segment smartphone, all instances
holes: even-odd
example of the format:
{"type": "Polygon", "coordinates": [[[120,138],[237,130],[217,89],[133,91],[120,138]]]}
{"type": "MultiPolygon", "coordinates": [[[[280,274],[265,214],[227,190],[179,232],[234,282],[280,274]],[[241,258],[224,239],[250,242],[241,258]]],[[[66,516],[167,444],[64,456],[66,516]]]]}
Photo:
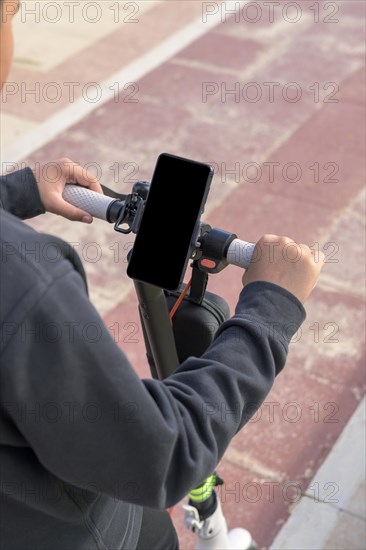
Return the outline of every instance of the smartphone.
{"type": "Polygon", "coordinates": [[[181,285],[193,247],[199,232],[199,222],[206,201],[213,175],[213,169],[210,165],[163,153],[158,158],[141,222],[130,258],[127,273],[130,278],[139,280],[167,290],[177,290],[181,285]]]}

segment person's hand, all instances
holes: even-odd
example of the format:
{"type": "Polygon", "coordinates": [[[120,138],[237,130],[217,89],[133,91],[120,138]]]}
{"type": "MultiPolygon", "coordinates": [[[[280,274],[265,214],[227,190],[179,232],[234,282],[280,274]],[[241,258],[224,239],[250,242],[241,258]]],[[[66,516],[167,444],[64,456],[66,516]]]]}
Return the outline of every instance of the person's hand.
{"type": "Polygon", "coordinates": [[[265,235],[257,243],[254,251],[251,263],[249,267],[243,275],[243,286],[255,281],[267,281],[278,285],[286,289],[298,298],[302,304],[306,301],[316,284],[325,260],[324,254],[321,251],[315,258],[312,250],[305,244],[297,244],[288,237],[280,237],[273,235],[265,235]]]}
{"type": "Polygon", "coordinates": [[[63,199],[62,195],[66,183],[75,183],[88,188],[93,191],[104,194],[100,185],[96,177],[81,166],[68,158],[62,158],[57,160],[50,162],[43,166],[38,164],[33,172],[37,181],[39,191],[42,202],[46,211],[60,215],[70,220],[77,221],[81,221],[85,223],[90,223],[94,220],[90,214],[70,204],[63,199]]]}

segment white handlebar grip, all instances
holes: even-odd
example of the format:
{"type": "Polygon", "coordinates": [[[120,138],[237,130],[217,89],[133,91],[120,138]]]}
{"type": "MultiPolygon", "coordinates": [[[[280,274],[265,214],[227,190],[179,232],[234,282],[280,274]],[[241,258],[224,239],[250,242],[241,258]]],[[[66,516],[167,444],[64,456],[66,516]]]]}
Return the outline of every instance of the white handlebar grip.
{"type": "Polygon", "coordinates": [[[64,187],[63,198],[71,204],[85,211],[95,217],[103,220],[107,220],[107,212],[110,204],[115,201],[115,199],[76,185],[69,184],[64,187]]]}
{"type": "Polygon", "coordinates": [[[246,269],[248,268],[254,252],[255,244],[235,239],[230,245],[227,252],[227,260],[229,264],[237,266],[246,269]]]}

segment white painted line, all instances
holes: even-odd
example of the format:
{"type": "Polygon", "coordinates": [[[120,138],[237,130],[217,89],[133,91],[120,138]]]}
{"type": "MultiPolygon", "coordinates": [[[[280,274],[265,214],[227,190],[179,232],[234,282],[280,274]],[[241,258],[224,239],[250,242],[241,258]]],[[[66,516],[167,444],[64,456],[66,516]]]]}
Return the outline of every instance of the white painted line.
{"type": "MultiPolygon", "coordinates": [[[[207,16],[207,22],[203,22],[202,15],[194,21],[164,41],[147,53],[131,63],[101,83],[101,99],[95,103],[90,103],[81,98],[50,117],[34,130],[26,134],[4,152],[2,156],[2,163],[11,162],[16,163],[27,157],[53,139],[62,132],[81,120],[93,111],[114,98],[117,82],[123,86],[127,83],[137,81],[209,31],[219,25],[222,19],[222,12],[219,8],[218,12],[207,16]]],[[[225,9],[228,14],[230,9],[241,9],[249,0],[232,2],[225,2],[225,9]]]]}
{"type": "Polygon", "coordinates": [[[341,510],[347,510],[352,498],[365,476],[365,421],[366,398],[364,398],[350,420],[325,461],[313,479],[310,486],[313,490],[307,492],[295,508],[289,519],[279,533],[271,546],[269,550],[297,550],[322,549],[330,534],[336,526],[341,510]],[[319,495],[313,493],[319,490],[319,495]]]}

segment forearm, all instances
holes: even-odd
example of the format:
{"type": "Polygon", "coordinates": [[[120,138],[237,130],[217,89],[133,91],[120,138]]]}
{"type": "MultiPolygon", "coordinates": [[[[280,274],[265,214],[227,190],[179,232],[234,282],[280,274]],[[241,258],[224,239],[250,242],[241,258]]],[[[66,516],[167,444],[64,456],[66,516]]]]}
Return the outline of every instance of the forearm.
{"type": "Polygon", "coordinates": [[[45,212],[40,196],[36,180],[31,169],[28,167],[0,177],[0,204],[1,208],[22,219],[26,219],[34,217],[45,212]]]}

